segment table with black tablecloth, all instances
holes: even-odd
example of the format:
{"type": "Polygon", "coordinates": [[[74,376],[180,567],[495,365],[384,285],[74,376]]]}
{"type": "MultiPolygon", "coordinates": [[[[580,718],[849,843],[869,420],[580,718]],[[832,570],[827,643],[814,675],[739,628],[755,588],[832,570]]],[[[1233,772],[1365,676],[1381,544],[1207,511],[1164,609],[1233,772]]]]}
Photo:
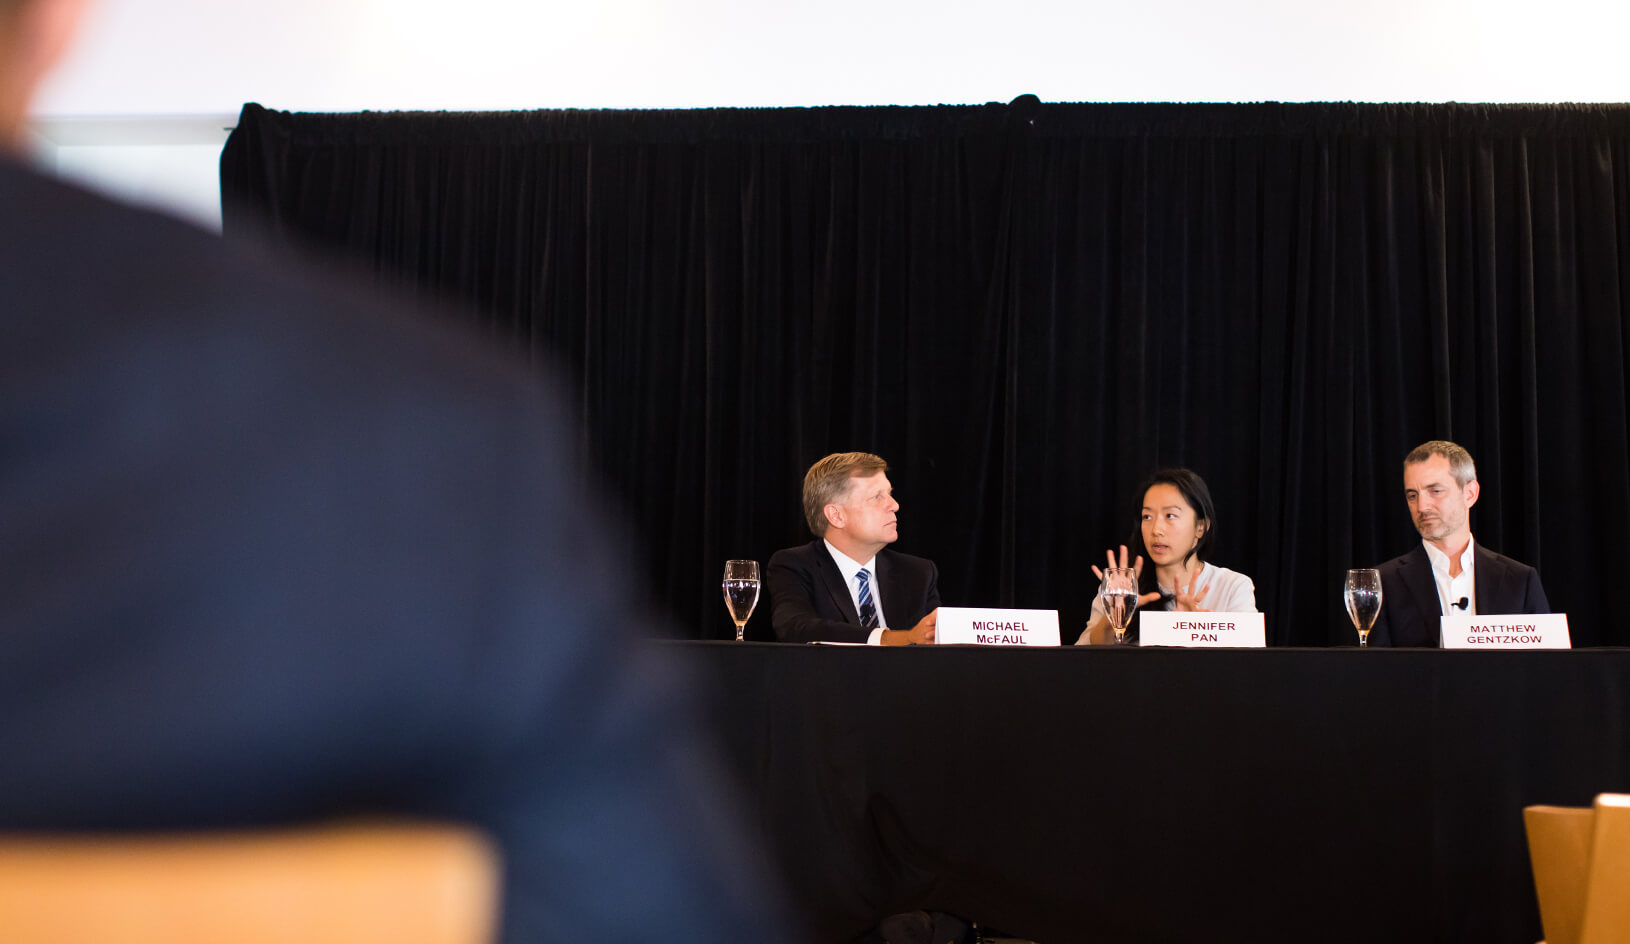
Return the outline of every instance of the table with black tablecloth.
{"type": "Polygon", "coordinates": [[[1475,652],[1333,649],[1203,650],[1115,648],[848,647],[696,642],[668,644],[667,652],[703,668],[726,752],[744,781],[749,818],[771,846],[819,941],[846,941],[891,912],[918,907],[949,911],[1042,943],[1427,941],[1530,944],[1541,936],[1520,812],[1527,803],[1586,805],[1598,791],[1630,791],[1630,650],[1475,652]]]}

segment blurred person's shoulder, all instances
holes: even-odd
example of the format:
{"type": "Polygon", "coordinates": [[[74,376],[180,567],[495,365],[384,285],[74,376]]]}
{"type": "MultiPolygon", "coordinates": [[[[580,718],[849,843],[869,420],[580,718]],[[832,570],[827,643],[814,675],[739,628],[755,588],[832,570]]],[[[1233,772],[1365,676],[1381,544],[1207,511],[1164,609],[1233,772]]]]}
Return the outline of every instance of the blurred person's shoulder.
{"type": "Polygon", "coordinates": [[[0,335],[16,357],[75,360],[125,372],[146,370],[146,379],[168,385],[213,384],[227,397],[270,388],[328,400],[328,409],[375,399],[439,397],[443,405],[494,398],[536,401],[543,373],[501,351],[441,303],[426,302],[375,284],[366,274],[263,247],[250,240],[228,240],[178,219],[111,200],[6,160],[0,160],[0,335]]]}

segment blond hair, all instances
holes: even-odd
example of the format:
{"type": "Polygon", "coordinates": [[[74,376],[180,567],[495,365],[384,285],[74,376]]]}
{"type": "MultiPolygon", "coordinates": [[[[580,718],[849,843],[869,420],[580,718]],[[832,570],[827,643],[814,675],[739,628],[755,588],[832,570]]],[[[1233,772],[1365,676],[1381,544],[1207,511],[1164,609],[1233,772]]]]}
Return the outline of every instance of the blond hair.
{"type": "Polygon", "coordinates": [[[815,462],[806,473],[803,486],[803,505],[807,523],[812,533],[818,537],[824,537],[828,524],[824,509],[828,504],[839,503],[847,496],[854,477],[868,477],[887,470],[887,463],[877,455],[861,452],[848,452],[829,455],[815,462]]]}

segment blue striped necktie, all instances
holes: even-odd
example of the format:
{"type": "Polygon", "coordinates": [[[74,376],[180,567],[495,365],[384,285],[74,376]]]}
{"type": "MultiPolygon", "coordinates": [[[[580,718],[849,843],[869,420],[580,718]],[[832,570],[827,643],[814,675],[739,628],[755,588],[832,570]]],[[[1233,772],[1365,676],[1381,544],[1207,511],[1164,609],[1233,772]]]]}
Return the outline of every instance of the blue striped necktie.
{"type": "Polygon", "coordinates": [[[856,575],[859,582],[859,613],[862,627],[868,630],[876,628],[878,624],[878,619],[869,583],[869,574],[865,568],[861,568],[856,575]]]}

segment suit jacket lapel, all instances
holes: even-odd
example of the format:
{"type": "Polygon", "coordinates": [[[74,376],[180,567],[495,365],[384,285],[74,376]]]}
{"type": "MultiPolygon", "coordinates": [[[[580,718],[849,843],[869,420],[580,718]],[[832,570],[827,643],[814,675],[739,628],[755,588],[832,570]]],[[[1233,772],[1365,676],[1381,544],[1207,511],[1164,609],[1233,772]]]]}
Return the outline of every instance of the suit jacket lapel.
{"type": "Polygon", "coordinates": [[[848,623],[859,626],[860,619],[842,574],[822,540],[817,540],[815,544],[817,559],[817,570],[831,598],[833,604],[848,623]]]}
{"type": "Polygon", "coordinates": [[[1504,597],[1501,593],[1506,575],[1505,570],[1495,558],[1493,554],[1478,544],[1474,547],[1475,569],[1474,579],[1477,614],[1498,615],[1511,608],[1495,602],[1504,597]]]}
{"type": "Polygon", "coordinates": [[[1440,626],[1432,617],[1441,617],[1443,611],[1430,561],[1423,546],[1417,547],[1411,554],[1411,560],[1399,573],[1409,592],[1413,603],[1419,609],[1423,623],[1428,627],[1428,632],[1440,626]]]}
{"type": "MultiPolygon", "coordinates": [[[[896,569],[885,551],[879,551],[875,559],[876,581],[881,591],[880,600],[880,620],[892,613],[897,616],[902,612],[904,596],[896,584],[896,569]]],[[[887,623],[879,621],[881,626],[887,623]]]]}

